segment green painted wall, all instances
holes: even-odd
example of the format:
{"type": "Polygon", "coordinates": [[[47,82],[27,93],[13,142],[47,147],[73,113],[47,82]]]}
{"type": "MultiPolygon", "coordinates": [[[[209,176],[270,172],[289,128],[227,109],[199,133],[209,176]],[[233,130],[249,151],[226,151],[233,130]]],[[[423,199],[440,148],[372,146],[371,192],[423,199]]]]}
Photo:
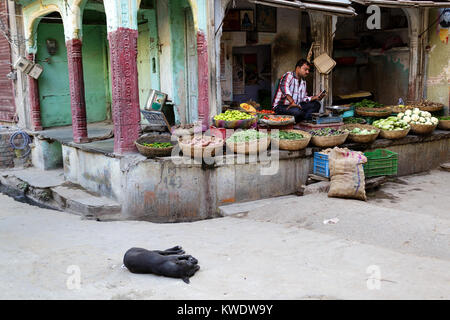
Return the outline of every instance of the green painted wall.
{"type": "MultiPolygon", "coordinates": [[[[139,33],[137,47],[138,45],[138,54],[137,58],[138,72],[139,94],[140,106],[143,109],[148,98],[149,93],[151,89],[160,90],[160,71],[158,30],[155,10],[149,10],[139,10],[138,15],[138,31],[139,33]]],[[[149,123],[146,119],[142,118],[142,123],[149,123]]]]}
{"type": "MultiPolygon", "coordinates": [[[[70,105],[69,77],[67,66],[67,53],[65,45],[63,26],[60,24],[50,24],[40,23],[38,27],[38,32],[37,43],[38,49],[36,57],[37,61],[45,68],[39,79],[39,87],[41,110],[41,119],[43,127],[50,127],[67,125],[71,125],[72,119],[70,105]],[[57,40],[58,46],[58,51],[56,55],[50,56],[47,51],[45,41],[49,38],[57,40]],[[44,61],[49,57],[50,61],[44,61]]],[[[85,93],[87,117],[87,122],[96,122],[105,120],[110,111],[111,100],[109,90],[107,66],[105,60],[107,57],[106,48],[106,30],[105,26],[100,26],[88,25],[84,26],[83,51],[83,65],[85,85],[85,93]]]]}
{"type": "Polygon", "coordinates": [[[188,122],[192,123],[198,119],[197,101],[194,97],[195,102],[189,103],[189,91],[194,92],[198,92],[198,70],[196,62],[196,33],[191,9],[187,0],[174,0],[169,3],[170,32],[171,38],[171,48],[173,76],[173,91],[174,93],[173,100],[175,104],[175,116],[176,122],[188,122]],[[186,45],[195,51],[195,59],[191,61],[190,65],[192,70],[187,70],[187,58],[188,57],[186,45]],[[196,79],[189,79],[186,77],[194,75],[196,79]],[[186,30],[186,25],[188,25],[189,30],[186,30]],[[193,87],[188,88],[188,83],[193,87]],[[189,38],[187,42],[186,36],[189,38]]]}
{"type": "MultiPolygon", "coordinates": [[[[450,96],[449,98],[450,90],[450,42],[441,41],[438,31],[438,27],[436,26],[431,28],[429,34],[429,42],[431,49],[428,56],[427,73],[426,93],[427,99],[436,102],[443,103],[446,107],[446,112],[448,112],[448,107],[450,103],[450,96]]],[[[438,9],[431,9],[430,14],[429,21],[435,21],[440,13],[438,9]]],[[[450,28],[449,30],[449,37],[450,35],[450,28]]]]}

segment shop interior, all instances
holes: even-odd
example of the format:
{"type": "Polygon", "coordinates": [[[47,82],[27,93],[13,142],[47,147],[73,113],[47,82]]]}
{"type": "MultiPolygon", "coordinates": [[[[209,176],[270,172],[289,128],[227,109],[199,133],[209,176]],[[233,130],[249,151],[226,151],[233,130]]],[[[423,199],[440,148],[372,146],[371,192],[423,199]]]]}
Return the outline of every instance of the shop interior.
{"type": "Polygon", "coordinates": [[[333,98],[334,104],[343,104],[358,101],[365,98],[374,100],[385,105],[396,105],[401,97],[405,102],[408,94],[409,74],[409,59],[410,55],[408,20],[404,10],[396,8],[381,8],[381,29],[370,30],[367,26],[367,21],[370,16],[366,13],[367,7],[355,5],[358,16],[354,18],[346,18],[338,17],[336,25],[336,30],[333,45],[333,58],[337,63],[333,73],[333,98]]]}
{"type": "MultiPolygon", "coordinates": [[[[260,5],[244,1],[236,1],[236,7],[227,8],[222,28],[220,78],[221,82],[222,100],[224,106],[235,106],[243,102],[254,101],[258,103],[262,109],[271,109],[272,100],[279,80],[285,72],[293,70],[298,59],[305,58],[311,45],[311,31],[309,16],[306,12],[300,12],[296,10],[260,5]]],[[[314,74],[312,71],[308,81],[308,89],[313,89],[314,74]]]]}

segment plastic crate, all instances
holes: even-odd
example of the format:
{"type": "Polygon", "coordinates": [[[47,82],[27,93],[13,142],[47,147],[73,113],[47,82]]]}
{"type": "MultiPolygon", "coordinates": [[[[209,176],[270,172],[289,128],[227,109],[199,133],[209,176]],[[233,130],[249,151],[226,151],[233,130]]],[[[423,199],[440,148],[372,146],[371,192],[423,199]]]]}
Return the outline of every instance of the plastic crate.
{"type": "Polygon", "coordinates": [[[328,156],[327,154],[324,154],[317,152],[314,153],[313,172],[314,174],[328,178],[330,177],[329,163],[328,156]]]}
{"type": "Polygon", "coordinates": [[[398,154],[389,150],[383,149],[378,149],[372,152],[365,152],[364,154],[367,158],[367,162],[364,166],[365,177],[386,176],[397,175],[398,171],[398,154]]]}

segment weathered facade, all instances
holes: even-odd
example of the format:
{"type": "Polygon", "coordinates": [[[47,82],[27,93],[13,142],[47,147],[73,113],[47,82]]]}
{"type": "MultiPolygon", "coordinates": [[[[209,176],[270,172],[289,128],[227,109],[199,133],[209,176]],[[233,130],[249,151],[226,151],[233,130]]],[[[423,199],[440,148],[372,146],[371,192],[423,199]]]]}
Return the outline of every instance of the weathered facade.
{"type": "MultiPolygon", "coordinates": [[[[6,123],[13,122],[15,118],[15,105],[13,87],[11,76],[12,76],[11,72],[13,71],[11,57],[13,48],[6,37],[0,36],[0,122],[4,122],[6,123]]],[[[0,12],[6,15],[1,16],[0,35],[1,35],[1,32],[6,33],[10,28],[8,16],[8,5],[6,1],[0,1],[0,12]]]]}
{"type": "Polygon", "coordinates": [[[176,120],[183,123],[201,120],[206,127],[209,116],[209,98],[210,92],[207,11],[207,1],[158,1],[150,0],[118,1],[75,0],[31,1],[15,1],[20,4],[26,41],[25,52],[28,59],[44,66],[44,72],[38,80],[28,77],[28,106],[30,117],[30,129],[37,131],[47,128],[72,124],[74,142],[81,143],[88,141],[87,123],[112,119],[114,125],[115,153],[122,154],[136,151],[134,143],[138,136],[141,120],[139,109],[145,102],[149,89],[158,89],[167,93],[173,102],[176,120]],[[48,49],[50,41],[57,48],[51,54],[48,49]]]}
{"type": "MultiPolygon", "coordinates": [[[[21,55],[44,66],[43,74],[37,80],[19,72],[13,86],[19,127],[28,129],[35,138],[32,154],[33,164],[43,170],[63,167],[65,180],[118,202],[121,208],[119,219],[143,219],[162,222],[191,221],[215,216],[218,205],[294,193],[306,179],[312,164],[311,151],[281,154],[278,163],[280,169],[274,177],[259,174],[267,164],[255,160],[239,163],[235,154],[217,158],[219,162],[209,167],[178,157],[162,159],[148,159],[136,153],[134,144],[145,121],[140,114],[150,89],[160,90],[166,93],[173,104],[175,121],[179,123],[201,122],[204,130],[208,129],[212,115],[221,112],[223,104],[257,97],[258,90],[270,92],[264,96],[270,104],[278,79],[312,48],[314,58],[325,52],[336,59],[351,54],[368,60],[355,68],[369,68],[370,80],[360,81],[356,69],[336,67],[329,75],[323,75],[316,69],[308,84],[311,94],[326,88],[329,94],[323,104],[328,105],[347,88],[371,91],[385,103],[396,103],[398,97],[414,100],[424,97],[446,104],[448,113],[449,95],[449,52],[445,28],[429,27],[442,13],[438,6],[417,5],[418,1],[360,1],[338,0],[303,1],[259,0],[257,4],[276,8],[276,29],[235,31],[223,27],[223,21],[230,9],[257,11],[256,1],[232,0],[16,0],[8,0],[11,31],[27,40],[11,52],[10,63],[21,55]],[[395,30],[406,46],[375,52],[346,51],[335,47],[335,41],[361,35],[354,28],[357,23],[356,2],[364,9],[371,4],[379,5],[391,14],[405,19],[404,27],[395,30]],[[258,72],[256,83],[243,83],[240,93],[234,86],[234,55],[254,54],[258,72]],[[106,123],[113,124],[114,142],[100,145],[89,145],[88,123],[106,123]],[[70,138],[45,133],[60,127],[72,128],[70,138]]],[[[448,135],[443,134],[436,137],[408,139],[386,145],[382,141],[372,147],[392,146],[404,152],[403,165],[416,156],[416,166],[403,170],[402,174],[416,173],[449,158],[448,135]]],[[[380,38],[384,32],[375,32],[380,38]]]]}

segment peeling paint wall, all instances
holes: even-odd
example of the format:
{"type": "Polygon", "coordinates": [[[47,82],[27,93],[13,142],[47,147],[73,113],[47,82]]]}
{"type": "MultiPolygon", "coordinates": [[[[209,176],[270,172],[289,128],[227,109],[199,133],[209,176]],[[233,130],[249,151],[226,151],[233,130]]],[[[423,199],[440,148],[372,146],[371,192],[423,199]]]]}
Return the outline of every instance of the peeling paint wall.
{"type": "MultiPolygon", "coordinates": [[[[450,44],[442,36],[443,30],[438,26],[430,29],[429,36],[429,43],[430,49],[427,57],[428,61],[427,68],[426,95],[427,99],[436,102],[443,103],[446,107],[446,112],[448,113],[450,101],[450,44]]],[[[429,21],[435,21],[440,13],[438,9],[432,9],[430,12],[430,16],[429,21]]]]}

